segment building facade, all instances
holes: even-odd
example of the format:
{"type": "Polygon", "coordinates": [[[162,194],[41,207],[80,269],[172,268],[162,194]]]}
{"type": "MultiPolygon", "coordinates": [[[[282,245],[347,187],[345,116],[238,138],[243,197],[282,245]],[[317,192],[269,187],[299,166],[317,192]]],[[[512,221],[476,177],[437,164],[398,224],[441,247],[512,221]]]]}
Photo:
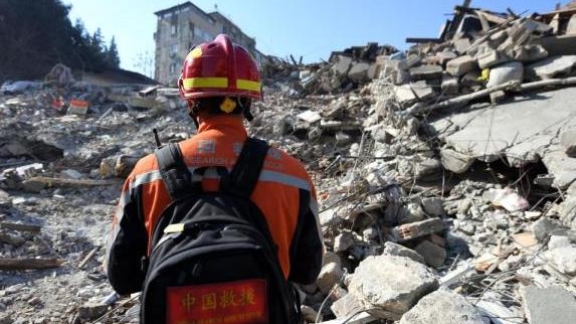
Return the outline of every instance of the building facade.
{"type": "Polygon", "coordinates": [[[261,59],[262,54],[256,50],[256,40],[247,35],[231,21],[219,12],[207,13],[189,1],[157,12],[157,28],[154,35],[155,45],[155,78],[158,82],[168,85],[175,85],[180,74],[183,62],[187,54],[192,47],[203,42],[211,41],[220,33],[228,34],[234,42],[239,44],[251,52],[257,61],[261,59]]]}

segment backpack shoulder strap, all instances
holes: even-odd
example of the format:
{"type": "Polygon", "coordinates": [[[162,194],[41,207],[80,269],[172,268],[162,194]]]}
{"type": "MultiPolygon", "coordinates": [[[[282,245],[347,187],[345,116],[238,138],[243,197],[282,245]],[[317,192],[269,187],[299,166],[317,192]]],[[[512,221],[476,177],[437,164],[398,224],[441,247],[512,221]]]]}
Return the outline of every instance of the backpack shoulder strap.
{"type": "Polygon", "coordinates": [[[223,190],[248,198],[250,197],[258,181],[260,173],[265,161],[269,147],[266,141],[248,137],[245,143],[235,165],[223,184],[223,190]]]}
{"type": "Polygon", "coordinates": [[[174,143],[169,143],[168,145],[155,150],[155,154],[159,167],[159,171],[162,177],[165,186],[171,198],[174,200],[182,196],[194,188],[192,185],[192,175],[183,161],[182,154],[179,146],[174,143]]]}

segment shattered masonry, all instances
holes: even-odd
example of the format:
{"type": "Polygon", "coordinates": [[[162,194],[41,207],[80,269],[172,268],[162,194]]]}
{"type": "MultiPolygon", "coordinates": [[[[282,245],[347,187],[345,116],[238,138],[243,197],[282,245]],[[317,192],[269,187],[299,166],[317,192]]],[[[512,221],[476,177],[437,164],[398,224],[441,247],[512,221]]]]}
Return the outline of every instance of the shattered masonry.
{"type": "MultiPolygon", "coordinates": [[[[406,52],[372,43],[333,53],[327,62],[307,65],[268,56],[261,69],[265,80],[266,101],[257,104],[249,133],[266,139],[301,159],[313,176],[317,188],[326,253],[323,267],[316,284],[301,287],[304,314],[308,322],[340,323],[361,312],[347,323],[365,323],[384,319],[403,324],[428,323],[573,323],[576,315],[576,114],[572,104],[575,93],[576,5],[570,5],[546,14],[503,14],[472,7],[466,0],[438,39],[406,39],[415,44],[406,52]]],[[[77,81],[65,66],[56,66],[44,81],[4,82],[0,99],[0,323],[22,322],[47,323],[115,323],[136,319],[138,300],[113,295],[101,269],[106,233],[122,182],[138,159],[154,149],[153,128],[159,129],[162,142],[183,140],[193,134],[176,89],[138,83],[120,84],[88,75],[77,81]]]]}

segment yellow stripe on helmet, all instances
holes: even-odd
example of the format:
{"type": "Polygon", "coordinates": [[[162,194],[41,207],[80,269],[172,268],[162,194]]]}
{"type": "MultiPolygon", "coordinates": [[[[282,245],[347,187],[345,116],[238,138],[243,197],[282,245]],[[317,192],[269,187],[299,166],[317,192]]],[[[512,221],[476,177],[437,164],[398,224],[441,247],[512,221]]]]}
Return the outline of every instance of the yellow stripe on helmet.
{"type": "Polygon", "coordinates": [[[224,88],[228,87],[228,79],[225,77],[221,78],[217,77],[204,77],[202,78],[188,78],[183,80],[183,86],[185,90],[191,90],[197,88],[224,88]]]}
{"type": "MultiPolygon", "coordinates": [[[[183,88],[186,90],[192,90],[198,88],[228,88],[228,79],[225,77],[202,77],[200,78],[188,78],[183,80],[183,88]]],[[[257,92],[261,92],[261,84],[260,82],[242,79],[237,79],[237,89],[257,92]]]]}
{"type": "Polygon", "coordinates": [[[259,82],[241,79],[237,79],[237,88],[241,90],[245,90],[259,92],[261,91],[261,83],[259,82]]]}

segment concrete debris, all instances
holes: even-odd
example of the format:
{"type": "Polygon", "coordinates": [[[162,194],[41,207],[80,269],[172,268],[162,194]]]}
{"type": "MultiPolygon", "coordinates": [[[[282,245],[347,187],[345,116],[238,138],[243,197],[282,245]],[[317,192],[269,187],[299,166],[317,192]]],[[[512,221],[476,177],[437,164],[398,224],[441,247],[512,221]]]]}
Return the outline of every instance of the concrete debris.
{"type": "Polygon", "coordinates": [[[451,291],[438,290],[424,297],[408,312],[403,316],[399,323],[402,324],[425,324],[429,323],[446,324],[456,323],[469,324],[489,324],[489,320],[484,318],[477,309],[476,309],[463,297],[451,291]]]}
{"type": "MultiPolygon", "coordinates": [[[[576,163],[573,137],[576,121],[570,102],[576,96],[574,72],[576,39],[567,25],[576,12],[573,8],[547,14],[518,15],[471,8],[466,0],[436,39],[410,39],[415,45],[406,51],[371,43],[332,53],[328,61],[312,64],[266,56],[261,65],[266,102],[254,102],[254,119],[248,130],[302,160],[316,184],[321,228],[326,250],[322,272],[315,283],[302,287],[303,312],[310,323],[321,317],[326,323],[366,323],[384,319],[409,323],[450,321],[439,317],[467,316],[467,322],[477,322],[479,313],[496,324],[527,321],[521,303],[521,286],[563,287],[565,296],[574,296],[576,241],[576,163]],[[455,292],[433,292],[440,286],[455,292]],[[363,308],[371,311],[350,318],[363,308]]],[[[122,183],[140,158],[154,150],[153,128],[158,129],[161,143],[182,141],[194,134],[177,89],[160,86],[95,83],[70,77],[66,66],[55,67],[45,81],[4,81],[0,95],[0,260],[11,260],[4,266],[31,270],[4,272],[0,277],[0,320],[23,322],[77,323],[94,320],[106,309],[114,309],[98,322],[117,323],[137,313],[138,302],[112,293],[101,268],[104,240],[122,183]],[[36,276],[45,277],[42,267],[59,268],[49,280],[35,280],[36,276]]],[[[558,313],[552,303],[526,302],[536,296],[524,296],[524,307],[530,306],[531,321],[558,313]]]]}
{"type": "Polygon", "coordinates": [[[533,286],[528,286],[521,289],[524,309],[526,313],[529,323],[534,324],[542,324],[549,323],[566,324],[573,323],[576,316],[576,302],[572,293],[559,286],[555,286],[544,288],[540,288],[533,286]]]}
{"type": "Polygon", "coordinates": [[[406,257],[415,261],[423,264],[426,262],[423,256],[418,252],[398,244],[391,242],[386,242],[384,251],[382,255],[389,255],[393,256],[406,257]]]}
{"type": "Polygon", "coordinates": [[[437,289],[438,281],[434,274],[422,264],[404,257],[390,256],[385,255],[381,256],[371,256],[362,261],[356,270],[349,286],[349,290],[362,304],[369,313],[378,318],[393,320],[399,320],[405,312],[409,310],[425,295],[437,289]]]}

